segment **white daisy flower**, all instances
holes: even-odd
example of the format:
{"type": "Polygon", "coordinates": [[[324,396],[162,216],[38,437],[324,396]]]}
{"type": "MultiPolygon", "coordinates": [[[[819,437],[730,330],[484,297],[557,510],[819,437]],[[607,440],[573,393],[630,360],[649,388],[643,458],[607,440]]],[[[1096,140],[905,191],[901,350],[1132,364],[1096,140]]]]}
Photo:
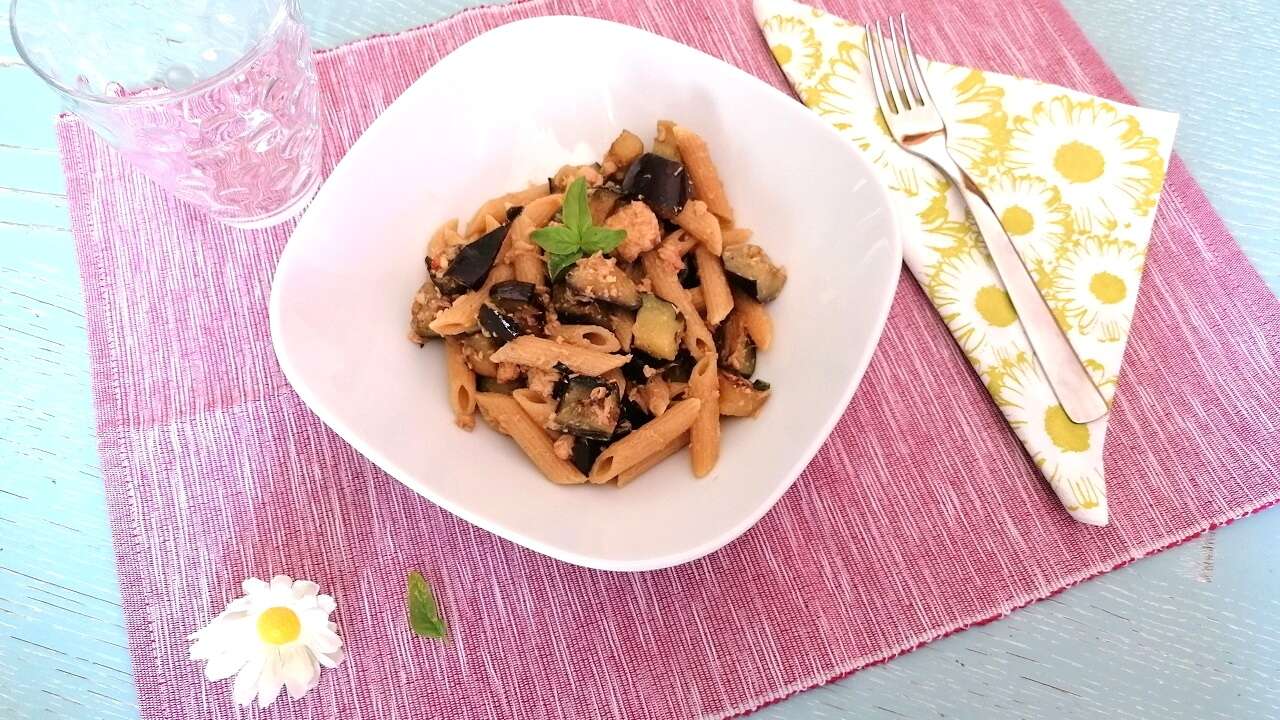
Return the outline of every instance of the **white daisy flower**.
{"type": "Polygon", "coordinates": [[[1029,346],[1007,293],[1000,282],[991,261],[979,251],[970,250],[942,259],[932,270],[926,287],[940,314],[969,359],[985,368],[997,366],[1027,351],[1029,346]]]}
{"type": "Polygon", "coordinates": [[[1088,424],[1075,424],[1066,415],[1037,363],[1029,356],[1023,356],[997,372],[992,386],[993,396],[1011,426],[1031,453],[1033,458],[1068,511],[1079,520],[1091,524],[1105,525],[1107,521],[1106,489],[1101,472],[1105,421],[1088,424]]]}
{"type": "Polygon", "coordinates": [[[1029,117],[1018,117],[1012,122],[1011,146],[1006,159],[1008,167],[1042,178],[1058,188],[1065,203],[1071,207],[1077,228],[1099,232],[1119,227],[1124,219],[1147,215],[1154,209],[1164,173],[1156,139],[1143,134],[1135,117],[1120,114],[1113,105],[1091,99],[1076,101],[1064,95],[1035,105],[1029,117]]]}
{"type": "Polygon", "coordinates": [[[1063,256],[1053,268],[1047,298],[1055,313],[1082,333],[1102,342],[1117,343],[1125,338],[1132,318],[1144,260],[1144,252],[1134,244],[1110,237],[1088,236],[1063,256]]]}
{"type": "Polygon", "coordinates": [[[804,19],[784,16],[775,16],[769,18],[760,25],[765,35],[771,51],[779,65],[793,82],[802,81],[812,77],[819,69],[822,57],[820,43],[812,27],[804,19]]]}
{"type": "Polygon", "coordinates": [[[931,96],[940,114],[947,121],[947,145],[956,160],[970,175],[980,178],[990,173],[998,163],[1001,154],[1007,146],[1009,133],[1006,116],[1002,108],[1004,89],[987,82],[986,77],[981,71],[938,63],[928,62],[924,68],[931,96]]]}
{"type": "Polygon", "coordinates": [[[858,43],[842,42],[831,60],[828,71],[812,86],[802,90],[802,100],[836,129],[847,133],[858,148],[880,169],[890,187],[912,193],[918,183],[916,176],[931,177],[938,174],[933,166],[903,149],[893,138],[876,103],[866,101],[872,94],[871,78],[866,72],[868,57],[864,40],[858,43]]]}
{"type": "Polygon", "coordinates": [[[982,188],[1024,261],[1042,279],[1070,237],[1070,209],[1062,200],[1059,191],[1039,178],[1005,173],[993,177],[984,183],[982,188]]]}
{"type": "Polygon", "coordinates": [[[235,599],[208,625],[189,636],[194,642],[190,650],[191,660],[206,660],[205,675],[209,681],[222,680],[235,675],[232,697],[237,704],[248,705],[256,696],[261,707],[269,706],[285,687],[291,698],[298,699],[318,684],[321,667],[335,668],[344,658],[343,643],[337,632],[337,625],[327,619],[337,606],[330,595],[318,594],[318,584],[278,574],[268,583],[256,578],[247,579],[241,584],[246,596],[235,599]]]}

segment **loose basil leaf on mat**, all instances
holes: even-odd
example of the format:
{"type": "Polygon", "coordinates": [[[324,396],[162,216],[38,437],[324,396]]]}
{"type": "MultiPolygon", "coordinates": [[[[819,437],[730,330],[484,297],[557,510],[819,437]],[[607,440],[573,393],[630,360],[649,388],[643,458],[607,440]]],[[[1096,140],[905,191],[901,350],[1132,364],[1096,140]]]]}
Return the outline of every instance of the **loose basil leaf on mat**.
{"type": "Polygon", "coordinates": [[[418,636],[437,638],[443,638],[446,633],[446,622],[439,614],[436,599],[429,585],[419,571],[411,571],[407,578],[407,601],[409,621],[412,629],[418,636]]]}

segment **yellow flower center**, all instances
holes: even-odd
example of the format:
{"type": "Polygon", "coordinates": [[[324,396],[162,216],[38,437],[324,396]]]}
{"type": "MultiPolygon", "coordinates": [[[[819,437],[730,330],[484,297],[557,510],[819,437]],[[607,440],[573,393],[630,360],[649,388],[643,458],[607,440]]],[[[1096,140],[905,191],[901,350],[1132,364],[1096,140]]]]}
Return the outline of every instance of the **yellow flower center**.
{"type": "Polygon", "coordinates": [[[1054,166],[1057,171],[1068,180],[1074,183],[1085,183],[1096,179],[1103,174],[1105,162],[1101,152],[1087,144],[1073,141],[1060,146],[1055,155],[1054,166]]]}
{"type": "Polygon", "coordinates": [[[1030,212],[1019,206],[1011,206],[1005,210],[1001,217],[1001,222],[1006,231],[1013,236],[1019,236],[1029,234],[1034,228],[1034,218],[1030,212]]]}
{"type": "Polygon", "coordinates": [[[980,289],[975,296],[974,307],[987,323],[996,327],[1005,327],[1010,325],[1018,319],[1005,290],[995,285],[990,285],[980,289]]]}
{"type": "Polygon", "coordinates": [[[792,54],[790,47],[784,44],[778,44],[771,47],[772,54],[780,65],[785,65],[791,60],[792,54]]]}
{"type": "Polygon", "coordinates": [[[1070,420],[1061,405],[1055,405],[1046,410],[1044,418],[1044,425],[1046,432],[1056,447],[1066,452],[1082,452],[1088,450],[1090,443],[1089,429],[1084,425],[1075,423],[1070,420]]]}
{"type": "Polygon", "coordinates": [[[301,630],[300,619],[294,611],[286,607],[277,606],[266,609],[259,617],[257,623],[257,631],[263,642],[275,645],[281,645],[294,641],[299,637],[301,630]]]}
{"type": "Polygon", "coordinates": [[[1126,295],[1126,285],[1123,279],[1113,274],[1103,271],[1093,275],[1090,281],[1089,288],[1093,295],[1102,303],[1112,304],[1120,302],[1126,295]]]}

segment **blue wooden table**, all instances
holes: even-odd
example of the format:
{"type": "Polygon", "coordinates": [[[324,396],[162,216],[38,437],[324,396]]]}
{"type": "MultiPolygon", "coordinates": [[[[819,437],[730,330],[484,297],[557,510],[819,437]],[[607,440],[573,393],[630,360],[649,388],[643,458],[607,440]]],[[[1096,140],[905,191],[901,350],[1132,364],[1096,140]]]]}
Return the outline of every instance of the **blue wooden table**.
{"type": "MultiPolygon", "coordinates": [[[[52,125],[57,101],[20,62],[4,31],[0,49],[0,718],[137,718],[95,442],[82,299],[52,125]]],[[[831,685],[812,690],[760,711],[763,718],[1107,717],[1112,718],[1280,718],[1280,511],[1274,509],[1085,584],[991,624],[966,631],[831,685]]],[[[1183,113],[1176,146],[1271,287],[1280,292],[1280,39],[1280,4],[1273,0],[1065,0],[1069,8],[1128,88],[1144,104],[1183,113]]],[[[306,11],[316,45],[325,46],[430,22],[471,3],[463,0],[315,0],[306,11]]]]}

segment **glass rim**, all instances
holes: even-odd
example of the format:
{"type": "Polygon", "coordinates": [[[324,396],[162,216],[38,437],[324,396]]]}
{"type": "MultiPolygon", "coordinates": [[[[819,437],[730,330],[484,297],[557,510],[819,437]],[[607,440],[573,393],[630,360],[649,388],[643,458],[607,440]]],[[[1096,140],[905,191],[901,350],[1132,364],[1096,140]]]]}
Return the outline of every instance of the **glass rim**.
{"type": "Polygon", "coordinates": [[[294,0],[275,0],[276,11],[265,31],[254,41],[253,45],[234,62],[211,76],[180,90],[157,95],[147,95],[103,96],[85,93],[54,78],[33,61],[20,37],[17,13],[21,0],[10,0],[9,17],[10,35],[20,59],[38,77],[61,94],[80,102],[114,106],[159,104],[182,99],[197,94],[239,72],[256,58],[272,36],[280,27],[288,16],[290,7],[294,0]]]}

